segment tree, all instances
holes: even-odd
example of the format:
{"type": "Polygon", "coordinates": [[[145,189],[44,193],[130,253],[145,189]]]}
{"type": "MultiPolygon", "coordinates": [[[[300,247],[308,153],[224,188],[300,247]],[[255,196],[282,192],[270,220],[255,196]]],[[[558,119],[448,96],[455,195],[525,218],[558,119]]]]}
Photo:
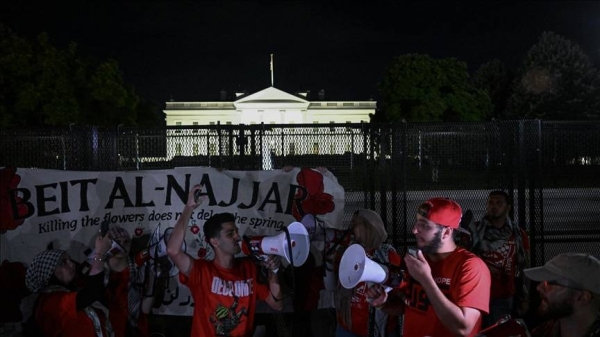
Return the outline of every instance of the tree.
{"type": "Polygon", "coordinates": [[[140,119],[147,126],[150,105],[138,106],[140,101],[133,88],[125,84],[116,61],[110,59],[99,63],[78,55],[76,43],[71,43],[66,50],[60,50],[52,45],[47,34],[40,34],[35,42],[30,42],[19,37],[6,27],[0,25],[0,45],[3,51],[0,55],[0,127],[23,126],[85,124],[98,125],[136,125],[140,119]]]}
{"type": "Polygon", "coordinates": [[[565,38],[552,32],[544,32],[537,43],[529,50],[521,70],[514,83],[514,91],[508,103],[508,111],[510,116],[520,118],[541,118],[549,120],[576,120],[597,118],[600,107],[600,80],[598,72],[588,57],[579,46],[565,38]]]}
{"type": "Polygon", "coordinates": [[[391,122],[396,122],[401,120],[412,121],[476,121],[481,120],[491,111],[491,103],[486,93],[482,90],[474,88],[469,81],[466,64],[453,58],[443,59],[434,59],[427,55],[413,54],[398,56],[387,69],[379,86],[382,99],[384,118],[391,122]]]}
{"type": "Polygon", "coordinates": [[[505,113],[506,105],[511,93],[511,85],[513,79],[502,62],[496,59],[494,59],[483,64],[474,74],[472,80],[473,85],[477,88],[486,91],[493,107],[486,119],[506,119],[505,113]]]}

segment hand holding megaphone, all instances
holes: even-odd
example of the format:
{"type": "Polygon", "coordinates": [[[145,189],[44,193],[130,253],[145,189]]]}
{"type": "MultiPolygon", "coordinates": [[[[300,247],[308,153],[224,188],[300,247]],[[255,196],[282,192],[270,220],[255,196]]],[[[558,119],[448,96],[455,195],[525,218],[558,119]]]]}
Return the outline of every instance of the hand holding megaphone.
{"type": "MultiPolygon", "coordinates": [[[[309,235],[304,226],[298,222],[293,222],[279,234],[272,236],[256,236],[254,237],[244,236],[241,242],[242,252],[246,255],[251,255],[256,256],[265,261],[264,255],[278,255],[284,257],[288,263],[290,263],[297,267],[303,265],[307,260],[310,248],[309,235]]],[[[272,269],[274,273],[278,271],[272,269]]]]}
{"type": "Polygon", "coordinates": [[[399,287],[404,279],[404,275],[401,270],[395,271],[391,271],[385,266],[373,261],[367,257],[364,248],[358,244],[353,244],[345,251],[340,262],[339,273],[340,282],[344,288],[351,289],[361,282],[371,282],[387,286],[386,291],[390,290],[394,287],[399,287]]]}
{"type": "Polygon", "coordinates": [[[388,297],[388,293],[391,288],[389,287],[385,287],[379,284],[375,284],[369,287],[368,287],[365,293],[365,298],[366,296],[367,301],[371,306],[378,307],[382,305],[386,302],[388,297]]]}
{"type": "Polygon", "coordinates": [[[262,245],[262,237],[259,239],[255,238],[244,237],[244,240],[240,242],[243,254],[250,256],[253,256],[260,260],[262,265],[266,268],[270,270],[274,273],[278,272],[280,264],[280,260],[273,255],[261,254],[262,250],[263,249],[257,250],[250,247],[256,247],[262,245]]]}
{"type": "Polygon", "coordinates": [[[261,264],[266,268],[274,273],[277,273],[281,264],[281,260],[279,256],[273,255],[263,255],[264,257],[263,261],[261,264]]]}

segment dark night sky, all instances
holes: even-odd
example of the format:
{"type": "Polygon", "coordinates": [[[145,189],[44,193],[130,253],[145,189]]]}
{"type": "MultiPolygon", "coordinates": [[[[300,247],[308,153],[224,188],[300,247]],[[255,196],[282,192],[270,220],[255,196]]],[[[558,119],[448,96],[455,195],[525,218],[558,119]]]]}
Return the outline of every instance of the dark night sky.
{"type": "Polygon", "coordinates": [[[226,1],[212,2],[190,1],[28,1],[9,1],[0,3],[0,21],[12,28],[18,35],[30,38],[46,30],[55,46],[65,47],[69,41],[76,41],[81,53],[102,59],[113,58],[119,62],[126,82],[133,85],[142,97],[161,103],[172,97],[176,100],[198,100],[217,99],[221,88],[231,92],[242,89],[253,92],[270,86],[269,55],[275,53],[275,86],[289,92],[325,89],[327,99],[367,99],[376,96],[376,86],[385,68],[395,56],[407,53],[425,53],[435,57],[454,57],[466,62],[471,70],[475,70],[480,64],[493,58],[498,58],[515,69],[543,31],[553,31],[579,44],[598,66],[600,62],[600,1],[530,1],[526,2],[376,1],[349,6],[340,1],[289,2],[285,1],[226,1]]]}

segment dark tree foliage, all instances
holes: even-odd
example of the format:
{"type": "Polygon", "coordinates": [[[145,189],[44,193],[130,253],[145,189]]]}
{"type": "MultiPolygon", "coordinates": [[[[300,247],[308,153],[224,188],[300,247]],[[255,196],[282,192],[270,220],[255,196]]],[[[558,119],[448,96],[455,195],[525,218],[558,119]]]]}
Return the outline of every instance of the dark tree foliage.
{"type": "Polygon", "coordinates": [[[567,39],[552,32],[544,32],[537,43],[529,50],[521,70],[514,83],[514,91],[508,103],[508,113],[511,118],[539,118],[549,120],[581,120],[598,118],[600,106],[600,80],[598,72],[588,57],[579,46],[567,39]]]}
{"type": "Polygon", "coordinates": [[[31,42],[16,35],[7,27],[0,25],[0,104],[0,127],[83,124],[98,125],[148,125],[148,121],[159,122],[159,115],[152,111],[149,104],[140,105],[140,99],[131,87],[125,84],[116,61],[110,60],[99,62],[92,61],[79,55],[75,43],[71,43],[65,51],[53,46],[45,33],[39,35],[36,41],[31,42]]]}
{"type": "Polygon", "coordinates": [[[491,104],[488,96],[485,91],[474,87],[469,80],[466,64],[453,58],[441,59],[435,59],[427,55],[413,54],[398,56],[387,69],[379,86],[383,108],[379,113],[385,114],[377,120],[387,120],[393,122],[402,121],[481,121],[490,113],[491,104]]]}
{"type": "Polygon", "coordinates": [[[485,120],[498,119],[506,119],[505,111],[508,98],[510,97],[513,78],[501,61],[494,59],[483,64],[475,73],[472,78],[473,85],[477,88],[486,91],[490,99],[493,108],[490,112],[490,115],[486,116],[485,120]]]}

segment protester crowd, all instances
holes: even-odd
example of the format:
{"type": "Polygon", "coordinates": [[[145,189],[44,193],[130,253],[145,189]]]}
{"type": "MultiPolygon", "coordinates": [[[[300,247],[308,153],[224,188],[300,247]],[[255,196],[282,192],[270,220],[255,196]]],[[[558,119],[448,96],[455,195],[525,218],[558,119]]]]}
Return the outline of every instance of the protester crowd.
{"type": "MultiPolygon", "coordinates": [[[[326,241],[322,251],[312,251],[303,266],[286,266],[280,255],[267,255],[261,259],[251,256],[239,257],[244,243],[232,213],[215,214],[203,224],[202,239],[214,252],[214,258],[192,257],[182,248],[191,213],[202,204],[202,185],[190,189],[187,201],[167,243],[168,258],[178,269],[181,286],[188,287],[193,298],[194,308],[189,330],[191,336],[372,336],[380,337],[467,336],[535,336],[589,337],[600,336],[600,260],[584,251],[559,254],[542,266],[531,268],[529,260],[529,241],[526,231],[512,222],[509,216],[512,205],[509,195],[502,191],[492,191],[488,197],[485,216],[479,221],[465,220],[462,207],[452,199],[436,196],[422,202],[415,211],[412,230],[416,247],[392,247],[387,241],[386,225],[378,213],[368,209],[360,209],[354,213],[347,230],[310,236],[326,241]]],[[[28,266],[25,281],[27,289],[36,296],[21,333],[28,336],[99,336],[136,337],[156,335],[150,329],[159,281],[142,252],[132,252],[131,235],[117,224],[111,224],[107,231],[98,233],[86,263],[77,265],[64,250],[50,249],[40,252],[28,266]]]]}

